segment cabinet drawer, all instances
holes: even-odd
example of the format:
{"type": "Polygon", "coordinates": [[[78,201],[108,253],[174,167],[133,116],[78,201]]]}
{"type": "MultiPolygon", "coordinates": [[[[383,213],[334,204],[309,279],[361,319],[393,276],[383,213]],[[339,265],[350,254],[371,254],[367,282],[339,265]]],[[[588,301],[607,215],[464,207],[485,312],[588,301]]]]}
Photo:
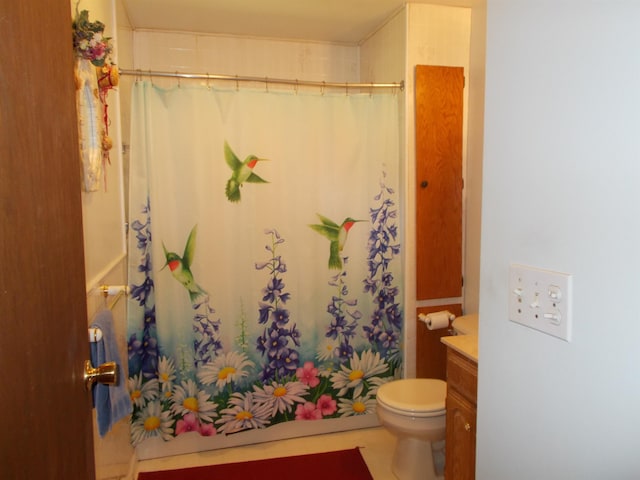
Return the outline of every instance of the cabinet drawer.
{"type": "Polygon", "coordinates": [[[449,347],[447,350],[447,379],[448,387],[455,389],[473,404],[477,404],[477,364],[449,347]]]}

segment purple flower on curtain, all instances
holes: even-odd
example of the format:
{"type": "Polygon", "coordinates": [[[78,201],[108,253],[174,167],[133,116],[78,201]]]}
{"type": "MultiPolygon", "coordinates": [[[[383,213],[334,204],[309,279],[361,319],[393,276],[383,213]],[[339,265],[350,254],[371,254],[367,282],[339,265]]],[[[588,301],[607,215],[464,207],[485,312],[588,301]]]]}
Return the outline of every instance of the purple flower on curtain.
{"type": "MultiPolygon", "coordinates": [[[[325,333],[326,338],[327,337],[340,343],[333,353],[333,356],[341,363],[347,362],[353,352],[351,341],[355,335],[357,326],[357,322],[362,316],[361,312],[355,308],[357,304],[357,299],[348,299],[349,291],[345,281],[347,274],[346,270],[340,270],[342,271],[331,278],[329,285],[335,287],[338,294],[333,296],[327,307],[327,312],[333,317],[325,333]]],[[[344,264],[346,265],[348,259],[344,258],[344,264]]]]}
{"type": "Polygon", "coordinates": [[[132,334],[128,342],[130,376],[141,373],[144,378],[152,378],[157,375],[158,359],[158,349],[156,337],[156,321],[155,304],[152,294],[154,287],[152,275],[152,262],[150,254],[152,242],[151,231],[151,209],[148,197],[147,201],[141,210],[143,220],[134,220],[131,224],[131,228],[135,233],[135,237],[137,241],[137,247],[140,252],[140,262],[137,270],[145,275],[142,283],[138,285],[134,284],[130,285],[130,298],[136,301],[144,310],[144,317],[142,335],[142,340],[138,339],[136,334],[132,334]]]}
{"type": "Polygon", "coordinates": [[[256,270],[267,270],[270,275],[267,285],[263,290],[262,302],[259,302],[258,317],[258,324],[268,324],[256,342],[257,349],[263,357],[266,357],[260,377],[262,381],[279,380],[295,372],[299,365],[299,355],[296,349],[290,347],[290,342],[299,347],[300,333],[295,324],[289,327],[290,313],[288,309],[284,308],[284,304],[290,299],[290,294],[284,291],[285,285],[281,275],[287,271],[286,266],[281,256],[276,254],[277,247],[285,241],[275,229],[267,229],[264,233],[271,236],[271,242],[265,246],[271,258],[264,262],[255,263],[256,270]]]}
{"type": "Polygon", "coordinates": [[[379,205],[369,210],[372,227],[369,235],[367,263],[369,274],[363,281],[365,293],[369,293],[372,297],[375,307],[370,324],[363,326],[365,336],[375,349],[385,357],[389,355],[399,355],[399,349],[403,317],[399,302],[395,299],[399,294],[399,288],[395,286],[393,273],[389,270],[391,261],[400,253],[400,246],[397,242],[398,230],[396,223],[397,213],[394,201],[389,197],[394,194],[394,190],[386,186],[384,179],[387,173],[383,172],[383,178],[380,182],[380,193],[373,198],[379,205]]]}
{"type": "Polygon", "coordinates": [[[197,368],[213,360],[222,351],[223,347],[220,337],[220,319],[215,320],[210,317],[216,312],[209,304],[209,298],[207,295],[202,301],[193,303],[192,306],[196,312],[193,319],[192,326],[195,336],[194,342],[195,364],[197,368]]]}
{"type": "Polygon", "coordinates": [[[132,444],[136,445],[146,438],[160,436],[167,441],[173,434],[172,421],[168,412],[162,410],[162,406],[158,400],[159,392],[158,372],[159,356],[156,332],[156,316],[155,303],[153,295],[154,285],[152,274],[152,261],[150,253],[152,245],[151,230],[151,210],[148,197],[146,203],[141,210],[142,220],[135,219],[131,224],[131,230],[135,232],[136,246],[140,254],[137,270],[143,274],[142,283],[130,285],[130,299],[142,307],[142,331],[132,334],[128,341],[129,373],[128,385],[133,405],[131,433],[132,444]]]}

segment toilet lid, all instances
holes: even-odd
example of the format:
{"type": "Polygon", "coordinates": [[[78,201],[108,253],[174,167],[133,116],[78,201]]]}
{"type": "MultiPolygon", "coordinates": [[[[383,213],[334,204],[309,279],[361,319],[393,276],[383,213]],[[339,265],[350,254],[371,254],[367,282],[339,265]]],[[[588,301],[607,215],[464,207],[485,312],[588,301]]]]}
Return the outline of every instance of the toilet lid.
{"type": "Polygon", "coordinates": [[[381,386],[378,390],[377,395],[377,400],[384,405],[396,410],[420,413],[442,411],[445,409],[446,389],[446,383],[438,379],[403,379],[390,382],[381,386]]]}

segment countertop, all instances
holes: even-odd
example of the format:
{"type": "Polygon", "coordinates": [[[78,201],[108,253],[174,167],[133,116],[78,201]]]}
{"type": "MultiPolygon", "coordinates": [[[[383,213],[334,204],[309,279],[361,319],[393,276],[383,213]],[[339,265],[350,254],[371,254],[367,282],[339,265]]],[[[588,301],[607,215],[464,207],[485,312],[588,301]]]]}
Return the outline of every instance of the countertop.
{"type": "Polygon", "coordinates": [[[477,363],[478,361],[478,334],[470,334],[466,335],[445,336],[441,338],[441,342],[473,361],[477,363]]]}

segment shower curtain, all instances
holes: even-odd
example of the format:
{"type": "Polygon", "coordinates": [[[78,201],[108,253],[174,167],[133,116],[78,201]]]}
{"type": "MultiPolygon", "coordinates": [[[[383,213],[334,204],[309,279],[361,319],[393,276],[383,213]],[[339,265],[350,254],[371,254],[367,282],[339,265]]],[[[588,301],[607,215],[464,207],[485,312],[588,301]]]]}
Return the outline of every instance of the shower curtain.
{"type": "Polygon", "coordinates": [[[131,423],[131,441],[137,447],[153,441],[149,456],[165,441],[187,441],[186,451],[221,447],[326,431],[337,431],[375,424],[375,396],[379,385],[401,376],[403,323],[401,245],[398,204],[400,158],[398,96],[393,93],[311,93],[240,89],[225,90],[184,84],[166,90],[142,80],[133,86],[130,177],[129,281],[131,290],[128,313],[129,389],[134,407],[131,423]]]}

